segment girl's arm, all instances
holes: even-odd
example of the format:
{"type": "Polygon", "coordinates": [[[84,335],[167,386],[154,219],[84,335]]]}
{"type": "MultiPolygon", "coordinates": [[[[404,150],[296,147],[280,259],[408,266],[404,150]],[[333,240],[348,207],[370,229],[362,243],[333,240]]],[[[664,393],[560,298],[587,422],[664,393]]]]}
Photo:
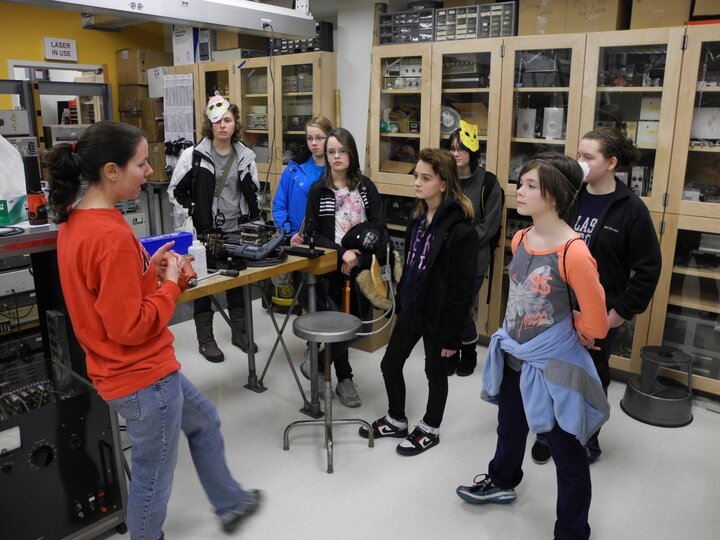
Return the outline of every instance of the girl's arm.
{"type": "Polygon", "coordinates": [[[466,328],[473,300],[472,295],[477,269],[478,238],[474,229],[470,224],[460,223],[449,236],[451,243],[451,274],[448,285],[442,332],[443,340],[443,349],[458,350],[462,344],[462,333],[466,328]]]}
{"type": "MultiPolygon", "coordinates": [[[[280,231],[285,231],[285,222],[289,223],[289,212],[290,198],[292,186],[292,178],[291,169],[294,167],[291,163],[284,171],[279,182],[272,204],[272,214],[275,227],[280,231]]],[[[298,231],[286,231],[291,234],[298,231]]],[[[292,225],[289,227],[292,229],[292,225]]]]}
{"type": "Polygon", "coordinates": [[[575,313],[574,325],[577,330],[587,339],[599,339],[605,337],[608,331],[608,319],[605,304],[605,294],[598,275],[596,262],[583,241],[579,239],[570,243],[566,251],[566,259],[563,263],[563,253],[558,254],[558,260],[561,274],[575,293],[580,311],[575,313]],[[566,270],[568,275],[563,275],[566,270]]]}

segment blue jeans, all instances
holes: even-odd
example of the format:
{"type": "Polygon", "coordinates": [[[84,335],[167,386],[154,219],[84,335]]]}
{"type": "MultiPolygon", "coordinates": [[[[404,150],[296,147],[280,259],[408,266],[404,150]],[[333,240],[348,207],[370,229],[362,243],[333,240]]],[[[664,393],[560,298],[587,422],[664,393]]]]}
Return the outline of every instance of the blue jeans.
{"type": "Polygon", "coordinates": [[[127,431],[131,445],[132,478],[129,491],[127,526],[132,540],[160,540],[164,538],[162,529],[172,488],[174,472],[177,460],[180,430],[185,433],[196,470],[205,491],[217,515],[243,506],[252,501],[252,497],[233,479],[226,463],[219,417],[214,405],[183,375],[177,371],[135,393],[107,402],[127,423],[127,431]]]}

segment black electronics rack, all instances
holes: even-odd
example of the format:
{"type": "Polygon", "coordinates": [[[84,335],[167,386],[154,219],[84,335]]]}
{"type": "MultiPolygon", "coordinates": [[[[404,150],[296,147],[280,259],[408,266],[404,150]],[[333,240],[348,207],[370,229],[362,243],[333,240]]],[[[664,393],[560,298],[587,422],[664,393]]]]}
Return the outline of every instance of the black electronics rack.
{"type": "Polygon", "coordinates": [[[435,9],[426,9],[398,12],[381,15],[380,20],[380,44],[425,42],[433,41],[434,37],[435,15],[435,9]]]}
{"type": "Polygon", "coordinates": [[[333,52],[333,26],[331,22],[321,21],[316,21],[316,32],[314,38],[310,39],[299,39],[295,40],[277,39],[272,40],[272,55],[280,55],[320,51],[333,52]]]}

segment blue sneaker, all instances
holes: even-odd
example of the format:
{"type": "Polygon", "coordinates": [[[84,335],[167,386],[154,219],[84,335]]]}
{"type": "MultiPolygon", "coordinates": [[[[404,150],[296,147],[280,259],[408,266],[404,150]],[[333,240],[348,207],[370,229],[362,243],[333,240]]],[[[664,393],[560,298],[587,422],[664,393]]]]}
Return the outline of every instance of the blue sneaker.
{"type": "Polygon", "coordinates": [[[496,486],[487,474],[476,475],[472,486],[459,486],[456,490],[457,495],[466,502],[474,504],[484,504],[488,503],[505,504],[512,502],[517,498],[516,493],[514,489],[503,489],[496,486]]]}

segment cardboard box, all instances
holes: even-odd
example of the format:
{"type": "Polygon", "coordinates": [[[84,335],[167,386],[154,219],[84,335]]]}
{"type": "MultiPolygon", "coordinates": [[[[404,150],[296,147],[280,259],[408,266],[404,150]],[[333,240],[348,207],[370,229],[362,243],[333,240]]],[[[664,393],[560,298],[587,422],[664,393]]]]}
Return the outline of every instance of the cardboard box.
{"type": "Polygon", "coordinates": [[[568,0],[524,0],[518,4],[518,35],[558,34],[566,32],[566,23],[568,4],[568,0]]]}
{"type": "Polygon", "coordinates": [[[218,30],[215,37],[216,50],[218,51],[241,48],[267,51],[268,47],[268,38],[259,36],[242,35],[235,32],[222,31],[218,30]]]}
{"type": "Polygon", "coordinates": [[[141,107],[141,101],[149,98],[148,86],[134,85],[122,85],[118,87],[118,108],[120,111],[127,112],[140,111],[141,107]]]}
{"type": "Polygon", "coordinates": [[[717,0],[695,0],[692,15],[694,17],[716,17],[720,18],[720,2],[717,0]]]}
{"type": "Polygon", "coordinates": [[[120,114],[122,123],[126,123],[134,126],[140,129],[143,129],[142,120],[142,116],[139,111],[135,112],[121,111],[120,114]]]}
{"type": "Polygon", "coordinates": [[[168,74],[167,67],[157,67],[147,70],[148,88],[150,98],[164,98],[164,86],[163,77],[168,74]]]}
{"type": "Polygon", "coordinates": [[[689,19],[691,2],[693,0],[633,0],[630,29],[636,29],[660,27],[682,26],[689,19]]]}
{"type": "Polygon", "coordinates": [[[163,99],[144,99],[141,103],[142,129],[145,131],[147,140],[152,143],[160,142],[164,142],[163,99]]]}
{"type": "Polygon", "coordinates": [[[164,142],[154,142],[148,144],[149,150],[149,155],[148,162],[154,172],[148,177],[148,180],[158,182],[168,182],[169,180],[165,171],[166,163],[165,145],[164,142]]]}
{"type": "Polygon", "coordinates": [[[198,29],[188,25],[173,25],[173,60],[174,65],[185,65],[195,63],[195,53],[197,41],[198,29]]]}
{"type": "Polygon", "coordinates": [[[146,70],[154,67],[171,65],[172,59],[172,55],[163,52],[140,49],[124,49],[117,51],[118,75],[118,84],[123,85],[147,85],[148,83],[146,70]]]}
{"type": "Polygon", "coordinates": [[[27,212],[27,195],[23,194],[9,199],[0,199],[0,226],[9,226],[19,222],[25,221],[28,219],[27,212]]]}
{"type": "Polygon", "coordinates": [[[565,28],[574,33],[609,31],[628,29],[629,24],[629,11],[630,5],[628,0],[569,0],[565,28]]]}

